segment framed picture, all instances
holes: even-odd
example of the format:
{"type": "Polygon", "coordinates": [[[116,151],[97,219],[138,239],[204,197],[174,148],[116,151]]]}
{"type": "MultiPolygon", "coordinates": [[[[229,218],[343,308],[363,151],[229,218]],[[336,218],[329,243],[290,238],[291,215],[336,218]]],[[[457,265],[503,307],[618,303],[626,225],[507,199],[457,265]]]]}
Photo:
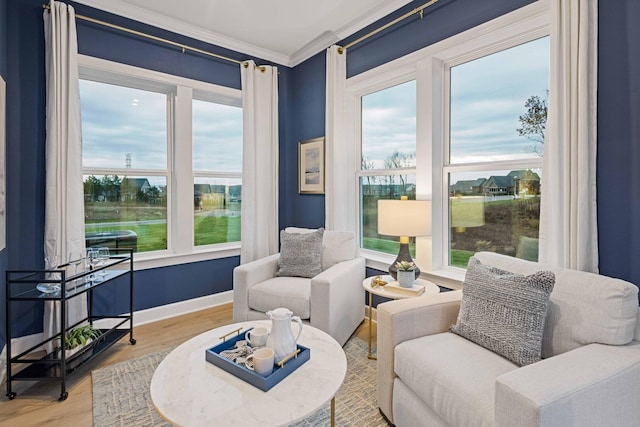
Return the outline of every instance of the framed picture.
{"type": "Polygon", "coordinates": [[[299,194],[324,194],[325,173],[324,150],[324,137],[299,142],[299,194]]]}

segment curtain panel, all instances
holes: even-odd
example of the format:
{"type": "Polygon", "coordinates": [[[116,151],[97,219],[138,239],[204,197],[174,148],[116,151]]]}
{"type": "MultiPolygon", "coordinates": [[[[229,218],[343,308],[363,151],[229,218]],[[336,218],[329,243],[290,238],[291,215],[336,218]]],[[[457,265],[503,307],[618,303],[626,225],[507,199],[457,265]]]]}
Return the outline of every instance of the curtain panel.
{"type": "MultiPolygon", "coordinates": [[[[82,173],[82,152],[80,106],[75,15],[73,7],[60,2],[51,1],[49,10],[44,10],[46,86],[46,181],[44,257],[55,257],[60,264],[66,263],[69,253],[73,251],[85,252],[84,213],[82,173]]],[[[60,305],[56,303],[46,302],[43,323],[45,339],[59,332],[60,305]]],[[[87,307],[85,298],[74,298],[68,302],[66,324],[72,324],[87,316],[87,307]]],[[[49,353],[52,349],[51,342],[47,349],[49,353]]]]}
{"type": "Polygon", "coordinates": [[[346,106],[346,51],[339,53],[340,46],[334,45],[327,49],[326,56],[326,109],[325,142],[325,226],[326,230],[348,230],[349,204],[344,201],[348,200],[345,184],[350,182],[347,171],[349,158],[347,149],[346,106]]]}
{"type": "Polygon", "coordinates": [[[279,159],[278,142],[278,72],[276,67],[266,66],[256,66],[252,60],[241,65],[242,102],[243,110],[243,163],[241,224],[241,263],[246,263],[278,252],[278,163],[279,159]]]}
{"type": "Polygon", "coordinates": [[[551,75],[547,131],[544,147],[540,233],[540,261],[562,267],[598,273],[597,201],[596,195],[597,109],[597,0],[552,0],[551,5],[551,75]]]}

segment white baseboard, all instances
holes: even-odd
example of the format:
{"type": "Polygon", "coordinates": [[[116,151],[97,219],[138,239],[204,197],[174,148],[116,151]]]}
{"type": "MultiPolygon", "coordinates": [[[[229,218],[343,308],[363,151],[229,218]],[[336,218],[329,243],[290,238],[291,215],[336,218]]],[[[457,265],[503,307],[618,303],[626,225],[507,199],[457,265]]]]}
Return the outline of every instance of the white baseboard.
{"type": "MultiPolygon", "coordinates": [[[[219,293],[161,306],[134,312],[133,317],[134,323],[134,327],[140,325],[170,318],[229,303],[233,301],[233,290],[219,293]]],[[[15,355],[19,354],[41,341],[43,336],[41,332],[32,335],[15,338],[11,340],[12,352],[15,355]]],[[[0,353],[0,384],[5,380],[7,355],[5,346],[0,353]]],[[[109,328],[118,323],[118,319],[102,319],[94,323],[97,328],[109,328]]]]}
{"type": "MultiPolygon", "coordinates": [[[[214,294],[179,302],[137,311],[133,315],[133,321],[134,327],[186,314],[205,309],[233,302],[233,290],[214,294]]],[[[118,319],[102,319],[93,323],[97,328],[108,328],[118,323],[118,319]]]]}

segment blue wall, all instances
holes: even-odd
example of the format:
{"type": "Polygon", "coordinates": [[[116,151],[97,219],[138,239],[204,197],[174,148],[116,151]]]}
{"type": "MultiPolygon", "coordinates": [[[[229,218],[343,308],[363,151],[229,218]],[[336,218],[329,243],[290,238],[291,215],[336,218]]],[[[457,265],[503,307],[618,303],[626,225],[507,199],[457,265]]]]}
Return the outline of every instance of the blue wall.
{"type": "MultiPolygon", "coordinates": [[[[0,0],[0,75],[6,82],[7,70],[7,0],[0,0]]],[[[5,274],[7,263],[7,249],[0,251],[0,282],[5,274]]],[[[3,348],[6,342],[5,331],[6,322],[4,314],[0,318],[0,349],[3,348]]],[[[0,291],[0,313],[4,313],[5,296],[5,292],[0,291]]]]}
{"type": "Polygon", "coordinates": [[[640,264],[636,258],[640,251],[640,165],[640,54],[640,28],[637,23],[640,13],[640,2],[633,0],[623,0],[612,2],[601,0],[599,10],[598,123],[598,142],[597,177],[600,273],[612,276],[640,284],[640,264]]]}
{"type": "MultiPolygon", "coordinates": [[[[8,113],[7,186],[8,260],[0,255],[0,268],[27,269],[41,266],[43,254],[45,161],[45,94],[43,12],[41,0],[0,0],[7,8],[6,18],[2,18],[2,29],[6,28],[8,60],[0,62],[7,65],[8,99],[12,100],[8,113]]],[[[79,53],[229,87],[240,88],[240,65],[191,53],[184,54],[178,49],[96,25],[79,19],[77,23],[79,53]]],[[[134,310],[139,310],[204,296],[232,289],[232,270],[239,262],[239,256],[221,259],[135,272],[134,310]]],[[[254,59],[260,64],[268,63],[263,60],[208,44],[149,26],[72,2],[77,13],[193,46],[239,60],[254,59]]],[[[13,317],[12,325],[16,336],[42,331],[42,306],[20,305],[13,317]]],[[[108,291],[100,294],[97,308],[107,311],[124,311],[129,308],[111,298],[108,291]]],[[[289,69],[280,66],[280,99],[287,99],[289,69]]],[[[282,140],[286,139],[287,102],[283,102],[280,108],[282,140]]]]}

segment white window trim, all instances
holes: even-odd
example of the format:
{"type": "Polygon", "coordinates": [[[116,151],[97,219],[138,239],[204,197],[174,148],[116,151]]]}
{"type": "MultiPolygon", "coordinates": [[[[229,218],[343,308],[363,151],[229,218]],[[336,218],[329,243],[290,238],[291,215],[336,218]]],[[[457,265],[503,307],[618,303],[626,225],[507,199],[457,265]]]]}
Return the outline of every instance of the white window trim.
{"type": "MultiPolygon", "coordinates": [[[[358,177],[346,185],[354,223],[359,224],[358,182],[360,139],[360,99],[363,95],[390,87],[412,76],[416,79],[417,94],[416,105],[417,124],[416,173],[417,199],[432,200],[433,236],[418,238],[416,259],[426,277],[451,287],[460,287],[464,277],[464,269],[448,266],[448,241],[447,206],[444,202],[444,195],[449,193],[445,176],[447,147],[443,141],[447,141],[448,130],[446,113],[448,106],[447,91],[448,77],[447,68],[477,58],[548,35],[550,31],[550,0],[538,1],[400,58],[347,79],[348,137],[352,143],[347,145],[355,155],[350,176],[358,177]]],[[[367,259],[367,266],[385,271],[396,256],[360,248],[359,254],[367,259]]],[[[503,162],[505,169],[522,164],[531,165],[532,161],[523,161],[503,162]]],[[[464,165],[472,169],[475,165],[464,165]]]]}
{"type": "MultiPolygon", "coordinates": [[[[129,86],[134,79],[137,87],[149,90],[167,92],[169,88],[174,97],[173,107],[169,109],[168,114],[173,116],[175,120],[168,120],[168,133],[167,216],[168,250],[138,253],[134,254],[134,269],[140,270],[235,256],[240,255],[240,241],[213,245],[193,246],[193,177],[200,174],[192,170],[192,127],[191,120],[179,120],[180,117],[191,117],[192,97],[208,101],[241,107],[242,103],[240,90],[176,76],[80,54],[78,59],[80,78],[86,79],[107,80],[114,83],[118,82],[117,76],[123,76],[119,83],[129,86]],[[181,146],[178,150],[174,141],[181,141],[181,146]]],[[[114,169],[92,168],[84,171],[97,174],[112,173],[114,169]]],[[[165,171],[149,170],[148,175],[165,175],[165,171]]],[[[235,173],[224,174],[236,178],[242,175],[235,173]]]]}

